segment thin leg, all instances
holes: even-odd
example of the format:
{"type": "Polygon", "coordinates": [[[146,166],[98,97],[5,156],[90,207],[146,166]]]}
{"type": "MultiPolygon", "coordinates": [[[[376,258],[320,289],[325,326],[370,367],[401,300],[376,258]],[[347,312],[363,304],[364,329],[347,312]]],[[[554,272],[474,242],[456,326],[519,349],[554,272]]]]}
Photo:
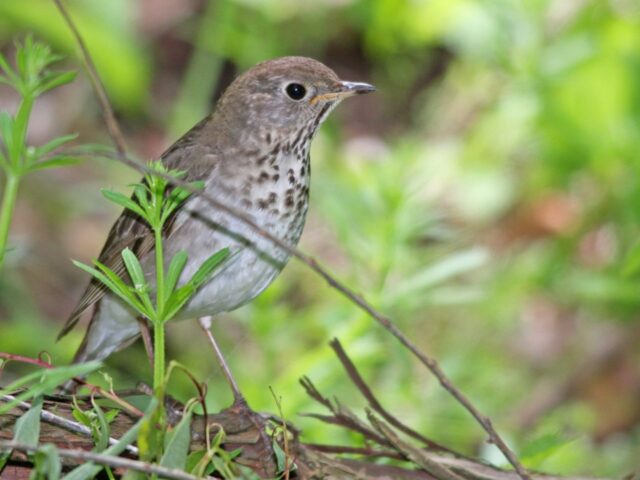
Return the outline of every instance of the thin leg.
{"type": "Polygon", "coordinates": [[[137,320],[143,341],[144,346],[152,369],[153,371],[154,361],[154,354],[149,326],[147,321],[143,318],[139,317],[135,320],[137,320]]]}
{"type": "Polygon", "coordinates": [[[213,349],[217,361],[232,391],[234,398],[234,406],[243,405],[248,405],[238,386],[228,366],[216,341],[210,329],[212,316],[206,316],[199,319],[199,323],[206,335],[213,349]]]}

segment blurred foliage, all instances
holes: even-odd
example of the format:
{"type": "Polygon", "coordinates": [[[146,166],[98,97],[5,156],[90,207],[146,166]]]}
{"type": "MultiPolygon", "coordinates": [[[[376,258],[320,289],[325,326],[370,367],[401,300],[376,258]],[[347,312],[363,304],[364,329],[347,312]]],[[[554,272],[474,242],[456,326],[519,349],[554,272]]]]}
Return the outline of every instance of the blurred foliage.
{"type": "MultiPolygon", "coordinates": [[[[340,107],[315,140],[313,152],[312,210],[301,246],[394,318],[420,347],[434,355],[457,383],[495,423],[530,467],[559,473],[621,475],[640,466],[640,360],[638,356],[640,181],[640,7],[635,0],[327,0],[312,2],[242,0],[210,2],[192,0],[68,1],[137,154],[153,157],[205,114],[233,75],[266,58],[292,54],[314,56],[331,66],[344,78],[374,82],[377,95],[350,100],[340,107]]],[[[354,440],[294,414],[313,408],[296,381],[302,374],[355,408],[363,405],[326,344],[337,335],[384,404],[404,420],[437,441],[503,464],[476,424],[391,337],[295,261],[272,286],[251,305],[217,320],[213,328],[247,397],[256,409],[276,410],[268,385],[281,397],[284,414],[304,427],[308,441],[339,443],[354,440]]],[[[8,269],[0,285],[0,350],[35,355],[45,349],[62,365],[82,338],[79,330],[59,345],[52,340],[87,279],[72,269],[69,257],[87,260],[96,255],[117,212],[100,200],[99,187],[134,182],[136,175],[103,160],[32,177],[21,194],[8,269]]],[[[0,5],[0,46],[10,54],[14,36],[31,32],[64,54],[77,52],[70,35],[49,0],[1,0],[0,5]]],[[[38,111],[41,125],[30,134],[43,137],[79,130],[82,141],[107,140],[88,83],[81,78],[38,111]]],[[[231,399],[194,321],[168,326],[169,356],[190,367],[199,378],[210,379],[211,408],[224,407],[231,399]]],[[[121,384],[151,377],[140,345],[117,354],[108,363],[121,384]]],[[[186,399],[193,394],[187,380],[175,382],[174,395],[186,399]]],[[[10,94],[0,89],[0,109],[14,104],[10,94]]]]}

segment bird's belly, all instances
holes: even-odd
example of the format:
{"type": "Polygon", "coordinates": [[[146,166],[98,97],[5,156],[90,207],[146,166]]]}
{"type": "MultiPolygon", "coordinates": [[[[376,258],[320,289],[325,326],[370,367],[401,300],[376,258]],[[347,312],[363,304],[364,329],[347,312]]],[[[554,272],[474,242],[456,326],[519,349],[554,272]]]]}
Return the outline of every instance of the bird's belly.
{"type": "MultiPolygon", "coordinates": [[[[210,281],[201,287],[178,315],[178,319],[191,318],[234,310],[255,298],[271,283],[284,267],[290,255],[245,224],[233,218],[226,218],[214,224],[191,219],[187,228],[189,233],[177,236],[180,240],[169,242],[166,253],[166,262],[180,250],[185,250],[190,258],[178,283],[183,284],[188,281],[207,258],[223,248],[229,248],[229,256],[214,273],[210,281]]],[[[296,224],[279,222],[264,215],[260,224],[270,233],[295,246],[301,236],[304,220],[304,213],[296,224]]]]}
{"type": "Polygon", "coordinates": [[[262,292],[271,283],[281,270],[284,264],[276,265],[261,259],[251,250],[245,248],[239,251],[232,252],[228,265],[221,266],[210,281],[200,288],[180,313],[178,319],[192,318],[207,315],[214,315],[218,313],[233,310],[250,301],[262,292]]]}

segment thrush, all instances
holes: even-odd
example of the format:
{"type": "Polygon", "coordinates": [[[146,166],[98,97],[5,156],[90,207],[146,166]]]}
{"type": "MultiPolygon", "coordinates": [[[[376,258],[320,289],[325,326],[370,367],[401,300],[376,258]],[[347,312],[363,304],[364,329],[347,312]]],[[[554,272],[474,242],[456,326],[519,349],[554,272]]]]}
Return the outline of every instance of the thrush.
{"type": "MultiPolygon", "coordinates": [[[[185,171],[184,181],[202,181],[206,194],[225,204],[240,210],[266,231],[295,247],[302,233],[308,208],[311,167],[309,154],[311,142],[319,126],[344,98],[375,90],[370,84],[343,81],[328,67],[313,59],[302,57],[283,57],[258,64],[234,80],[218,102],[213,112],[195,126],[163,153],[161,160],[168,169],[185,171]]],[[[216,209],[206,200],[194,195],[182,204],[164,234],[164,254],[166,263],[180,250],[186,251],[189,259],[179,282],[184,283],[212,253],[226,247],[231,253],[226,262],[207,283],[200,288],[176,318],[196,318],[231,311],[252,300],[274,280],[289,259],[288,253],[230,214],[216,209]]],[[[94,279],[89,284],[59,336],[63,336],[75,326],[83,312],[92,309],[90,323],[74,361],[101,360],[135,340],[140,334],[136,313],[94,279]]],[[[154,237],[148,226],[131,211],[125,210],[113,225],[98,259],[122,277],[126,277],[121,251],[130,248],[140,260],[152,286],[155,278],[154,237]]]]}

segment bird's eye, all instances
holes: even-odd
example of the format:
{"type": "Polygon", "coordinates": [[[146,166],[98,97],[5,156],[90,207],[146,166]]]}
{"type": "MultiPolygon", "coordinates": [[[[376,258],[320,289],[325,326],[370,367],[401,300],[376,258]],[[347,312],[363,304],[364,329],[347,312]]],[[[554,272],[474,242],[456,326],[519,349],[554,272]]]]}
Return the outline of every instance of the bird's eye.
{"type": "Polygon", "coordinates": [[[286,86],[286,92],[289,97],[294,100],[300,100],[305,97],[306,93],[306,88],[302,85],[298,83],[291,83],[286,86]]]}

